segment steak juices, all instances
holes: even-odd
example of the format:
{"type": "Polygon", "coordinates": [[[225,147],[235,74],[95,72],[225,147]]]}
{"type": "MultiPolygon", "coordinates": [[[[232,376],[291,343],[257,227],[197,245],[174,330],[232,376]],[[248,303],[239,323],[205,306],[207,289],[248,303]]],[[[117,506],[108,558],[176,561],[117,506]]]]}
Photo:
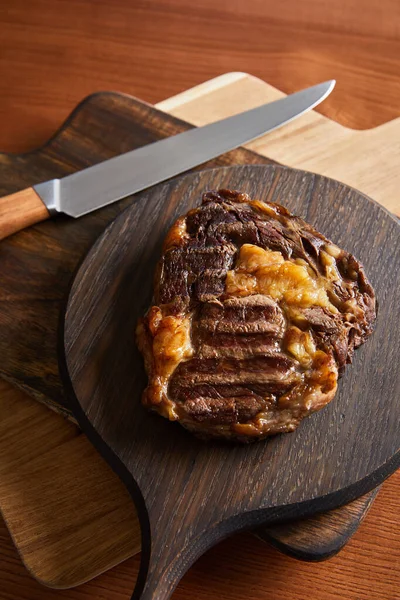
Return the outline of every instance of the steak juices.
{"type": "Polygon", "coordinates": [[[358,346],[370,335],[375,317],[375,296],[360,264],[352,255],[336,246],[303,220],[291,214],[282,206],[250,199],[248,194],[227,190],[205,192],[201,205],[176,221],[167,236],[156,273],[153,305],[139,323],[137,329],[138,346],[143,354],[149,381],[143,395],[144,405],[206,438],[222,438],[245,442],[284,432],[293,431],[303,418],[325,406],[335,395],[338,377],[358,346]]]}

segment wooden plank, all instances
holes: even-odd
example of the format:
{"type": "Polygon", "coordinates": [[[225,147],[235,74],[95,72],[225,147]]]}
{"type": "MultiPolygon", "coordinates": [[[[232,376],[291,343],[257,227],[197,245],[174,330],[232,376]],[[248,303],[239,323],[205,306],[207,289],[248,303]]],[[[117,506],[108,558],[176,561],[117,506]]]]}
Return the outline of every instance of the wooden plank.
{"type": "Polygon", "coordinates": [[[400,3],[396,0],[367,1],[363,0],[286,0],[278,2],[271,0],[241,0],[218,2],[211,0],[152,0],[151,7],[144,1],[113,0],[113,10],[105,0],[70,0],[62,5],[52,0],[14,0],[0,6],[0,23],[2,34],[0,60],[0,120],[0,150],[18,152],[36,147],[47,139],[81,99],[95,90],[111,90],[123,91],[154,103],[223,73],[235,70],[248,71],[288,93],[336,76],[339,80],[335,96],[323,103],[317,110],[344,124],[356,128],[373,127],[399,116],[400,78],[400,3]]]}

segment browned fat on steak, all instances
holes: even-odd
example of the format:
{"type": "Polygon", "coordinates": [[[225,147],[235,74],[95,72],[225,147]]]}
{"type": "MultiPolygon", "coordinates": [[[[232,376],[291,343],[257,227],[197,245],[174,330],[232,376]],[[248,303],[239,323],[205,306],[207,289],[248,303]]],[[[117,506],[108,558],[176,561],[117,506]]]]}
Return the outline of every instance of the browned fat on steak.
{"type": "Polygon", "coordinates": [[[156,274],[154,304],[137,326],[138,345],[144,357],[149,382],[143,396],[143,404],[202,436],[247,441],[294,430],[303,418],[326,405],[335,395],[338,376],[350,361],[354,350],[370,335],[375,316],[375,296],[360,264],[352,255],[336,246],[303,220],[291,214],[282,206],[250,199],[245,193],[227,190],[205,192],[200,206],[178,220],[168,233],[156,274]]]}

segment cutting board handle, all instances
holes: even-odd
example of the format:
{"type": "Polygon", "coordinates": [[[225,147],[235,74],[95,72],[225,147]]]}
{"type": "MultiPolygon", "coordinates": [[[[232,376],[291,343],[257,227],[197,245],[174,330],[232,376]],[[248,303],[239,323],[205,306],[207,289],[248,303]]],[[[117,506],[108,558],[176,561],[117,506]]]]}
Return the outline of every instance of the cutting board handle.
{"type": "MultiPolygon", "coordinates": [[[[144,523],[143,514],[138,511],[142,532],[142,543],[141,564],[135,588],[131,600],[169,600],[183,575],[195,560],[205,550],[200,550],[197,554],[193,554],[192,544],[187,540],[186,548],[183,540],[186,536],[178,529],[181,524],[175,515],[163,514],[157,521],[157,526],[150,527],[148,522],[144,523]],[[171,533],[171,538],[167,544],[163,535],[168,526],[172,524],[171,533]]],[[[188,530],[184,528],[186,535],[188,530]]]]}
{"type": "MultiPolygon", "coordinates": [[[[143,522],[143,515],[138,511],[142,532],[142,543],[141,564],[135,588],[131,600],[169,600],[184,574],[201,555],[215,543],[223,538],[223,528],[218,525],[209,529],[204,526],[204,520],[196,514],[190,514],[187,521],[182,522],[180,511],[170,514],[165,508],[165,500],[161,495],[159,506],[163,512],[154,520],[158,523],[150,527],[143,522]],[[164,535],[167,530],[170,537],[167,543],[164,535]],[[143,526],[145,532],[143,536],[143,526]]],[[[190,485],[187,487],[191,490],[189,493],[178,486],[178,490],[171,486],[170,491],[172,496],[180,501],[186,506],[190,506],[190,502],[193,491],[190,485]]]]}
{"type": "Polygon", "coordinates": [[[18,192],[0,198],[0,240],[5,238],[25,228],[50,218],[50,214],[40,197],[31,186],[18,192]]]}

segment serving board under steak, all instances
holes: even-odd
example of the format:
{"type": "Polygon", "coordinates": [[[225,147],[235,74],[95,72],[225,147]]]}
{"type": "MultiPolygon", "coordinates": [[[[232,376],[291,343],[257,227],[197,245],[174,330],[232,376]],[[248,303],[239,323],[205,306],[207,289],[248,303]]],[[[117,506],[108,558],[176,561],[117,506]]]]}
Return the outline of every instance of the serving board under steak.
{"type": "Polygon", "coordinates": [[[307,516],[340,506],[373,489],[399,466],[400,459],[399,404],[400,380],[400,330],[387,324],[400,321],[400,274],[390,267],[400,261],[400,227],[397,219],[369,198],[339,182],[309,173],[276,166],[247,165],[208,170],[178,178],[137,195],[135,201],[106,229],[85,257],[72,284],[60,334],[60,366],[69,402],[82,429],[124,482],[135,501],[142,530],[142,563],[134,598],[167,600],[184,572],[208,548],[231,533],[269,523],[307,516]],[[179,426],[146,411],[140,402],[146,379],[133,334],[139,317],[144,313],[152,297],[153,275],[166,233],[177,217],[198,205],[204,191],[223,188],[241,190],[252,197],[280,204],[309,221],[317,230],[362,260],[379,301],[379,315],[373,336],[358,350],[333,402],[307,420],[294,433],[272,437],[266,442],[242,446],[200,441],[179,426]]]}

